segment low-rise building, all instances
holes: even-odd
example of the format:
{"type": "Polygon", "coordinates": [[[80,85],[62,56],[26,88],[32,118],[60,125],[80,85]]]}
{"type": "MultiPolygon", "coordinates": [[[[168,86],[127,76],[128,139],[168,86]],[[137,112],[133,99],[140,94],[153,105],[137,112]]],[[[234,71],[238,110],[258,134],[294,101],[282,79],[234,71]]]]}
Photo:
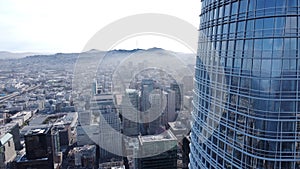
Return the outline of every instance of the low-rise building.
{"type": "Polygon", "coordinates": [[[0,169],[6,169],[9,164],[15,159],[16,155],[16,153],[13,139],[13,135],[9,133],[6,133],[0,137],[0,169]]]}

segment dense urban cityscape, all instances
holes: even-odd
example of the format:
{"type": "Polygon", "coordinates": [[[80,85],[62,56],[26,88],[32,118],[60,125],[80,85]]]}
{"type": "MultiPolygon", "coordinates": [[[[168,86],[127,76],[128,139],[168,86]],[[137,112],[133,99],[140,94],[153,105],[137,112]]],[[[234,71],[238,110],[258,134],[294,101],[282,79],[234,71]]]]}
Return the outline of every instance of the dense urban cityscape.
{"type": "Polygon", "coordinates": [[[201,0],[198,43],[192,44],[194,34],[183,30],[193,30],[192,26],[178,18],[167,16],[171,23],[163,23],[166,15],[154,14],[139,15],[115,22],[104,28],[92,37],[82,52],[48,54],[0,52],[0,169],[226,169],[300,169],[300,93],[300,0],[201,0]],[[153,46],[148,49],[128,49],[113,48],[124,39],[136,36],[153,34],[179,42],[193,52],[177,52],[153,46]],[[175,27],[168,36],[165,29],[160,29],[162,25],[175,27]],[[104,46],[97,48],[91,48],[100,44],[104,46]],[[150,18],[156,18],[154,23],[150,18]]]}
{"type": "MultiPolygon", "coordinates": [[[[157,48],[145,50],[135,50],[131,51],[119,50],[104,52],[93,50],[88,52],[77,54],[36,55],[18,59],[6,59],[1,61],[1,105],[0,109],[1,113],[1,168],[13,168],[24,169],[29,167],[42,168],[116,168],[155,168],[159,166],[166,168],[187,168],[188,162],[188,145],[189,141],[188,132],[190,117],[193,85],[191,83],[193,75],[181,78],[183,83],[179,84],[169,75],[163,75],[163,71],[155,69],[148,69],[136,75],[126,90],[124,95],[114,92],[113,75],[116,68],[125,57],[134,54],[142,58],[143,55],[151,55],[152,58],[170,55],[182,55],[192,70],[194,66],[195,56],[191,54],[176,53],[157,48]],[[77,92],[72,91],[73,71],[79,55],[97,58],[106,57],[90,87],[93,98],[84,112],[76,110],[75,99],[79,97],[77,92]],[[148,152],[140,152],[140,146],[145,145],[152,149],[159,144],[158,150],[162,144],[168,147],[165,153],[150,157],[146,156],[148,152]],[[101,119],[99,112],[114,130],[118,131],[116,135],[99,123],[101,119]],[[100,146],[106,142],[114,151],[108,151],[100,146]],[[166,104],[164,109],[160,109],[164,105],[159,105],[162,97],[166,97],[166,104]],[[137,154],[144,153],[145,158],[137,158],[137,154]],[[164,111],[156,117],[152,117],[157,111],[164,111]],[[129,137],[118,137],[119,132],[129,137]],[[145,114],[140,114],[139,111],[145,111],[145,114]],[[117,155],[112,152],[119,151],[117,155]],[[181,121],[175,120],[179,117],[181,121]]],[[[134,64],[138,66],[147,67],[147,60],[142,59],[140,63],[129,62],[124,65],[129,71],[134,70],[134,64]]]]}

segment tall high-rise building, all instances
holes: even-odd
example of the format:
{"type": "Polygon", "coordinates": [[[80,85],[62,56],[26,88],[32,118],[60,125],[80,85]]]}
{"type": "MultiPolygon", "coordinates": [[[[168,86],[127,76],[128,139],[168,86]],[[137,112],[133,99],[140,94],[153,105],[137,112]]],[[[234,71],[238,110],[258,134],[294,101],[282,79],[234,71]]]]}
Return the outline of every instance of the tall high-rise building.
{"type": "Polygon", "coordinates": [[[138,136],[140,131],[139,128],[140,114],[139,109],[140,105],[139,100],[139,91],[134,89],[126,89],[126,92],[124,97],[123,95],[121,107],[122,115],[123,133],[128,136],[138,136]]]}
{"type": "Polygon", "coordinates": [[[150,97],[149,95],[149,100],[151,104],[151,108],[145,113],[145,117],[148,124],[147,129],[147,134],[157,134],[159,130],[161,123],[161,116],[163,109],[162,109],[164,105],[163,104],[163,95],[161,90],[158,90],[158,91],[151,93],[150,97]]]}
{"type": "Polygon", "coordinates": [[[176,111],[180,111],[182,107],[183,99],[183,84],[179,84],[176,82],[174,82],[170,84],[170,89],[174,91],[175,91],[175,109],[176,111]]]}
{"type": "Polygon", "coordinates": [[[149,99],[149,97],[151,93],[154,89],[154,80],[152,79],[143,79],[141,83],[141,111],[145,111],[149,109],[151,107],[149,99]]]}
{"type": "Polygon", "coordinates": [[[300,168],[300,139],[299,135],[300,129],[300,104],[299,100],[300,82],[300,61],[299,57],[300,41],[299,33],[300,15],[299,10],[300,0],[202,0],[202,7],[199,42],[195,74],[195,85],[194,110],[192,111],[193,123],[191,134],[190,169],[205,168],[225,168],[229,169],[242,168],[272,168],[293,169],[300,168]]]}
{"type": "Polygon", "coordinates": [[[25,145],[26,154],[17,158],[15,163],[14,168],[20,169],[37,168],[54,168],[54,163],[53,158],[59,145],[58,144],[58,136],[57,132],[53,133],[52,132],[52,127],[48,126],[30,130],[24,135],[25,145]]]}
{"type": "Polygon", "coordinates": [[[177,139],[173,133],[169,130],[165,132],[157,135],[138,136],[139,143],[139,147],[138,152],[143,158],[136,158],[137,167],[135,168],[142,169],[176,169],[177,167],[177,139]],[[162,151],[162,150],[167,150],[163,152],[162,151]]]}
{"type": "Polygon", "coordinates": [[[82,125],[77,126],[77,145],[82,146],[88,144],[96,144],[100,146],[100,161],[103,162],[114,158],[116,159],[120,157],[115,154],[122,154],[122,141],[120,136],[121,128],[121,123],[117,109],[114,103],[114,95],[110,94],[99,94],[94,96],[90,103],[90,109],[89,107],[90,115],[90,125],[82,125]]]}

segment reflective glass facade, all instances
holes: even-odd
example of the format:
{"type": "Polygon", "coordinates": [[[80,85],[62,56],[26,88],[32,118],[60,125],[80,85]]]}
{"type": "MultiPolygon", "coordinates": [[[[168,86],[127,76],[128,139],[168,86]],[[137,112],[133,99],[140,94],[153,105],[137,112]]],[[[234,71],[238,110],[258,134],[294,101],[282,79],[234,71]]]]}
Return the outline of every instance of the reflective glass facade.
{"type": "Polygon", "coordinates": [[[275,168],[290,169],[300,168],[300,58],[300,0],[202,0],[202,11],[200,17],[200,33],[195,76],[193,121],[191,137],[190,169],[209,169],[226,168],[231,169],[240,168],[271,169],[275,168]]]}

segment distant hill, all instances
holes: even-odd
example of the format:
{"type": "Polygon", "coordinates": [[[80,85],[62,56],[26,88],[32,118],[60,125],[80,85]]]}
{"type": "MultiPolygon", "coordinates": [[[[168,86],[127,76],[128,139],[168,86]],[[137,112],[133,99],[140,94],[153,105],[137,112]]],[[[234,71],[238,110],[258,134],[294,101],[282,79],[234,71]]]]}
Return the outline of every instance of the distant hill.
{"type": "Polygon", "coordinates": [[[0,60],[4,61],[5,60],[15,60],[16,62],[25,63],[29,65],[34,65],[43,67],[48,65],[57,66],[59,67],[63,64],[71,64],[71,65],[75,64],[77,59],[81,57],[101,57],[105,56],[109,62],[116,62],[120,61],[126,57],[134,54],[142,58],[146,55],[153,55],[153,57],[162,57],[165,55],[175,55],[177,56],[188,65],[194,65],[196,57],[195,54],[187,53],[180,53],[162,49],[160,48],[152,48],[148,49],[143,49],[123,50],[123,49],[107,51],[101,51],[94,49],[85,52],[79,53],[65,53],[47,54],[43,54],[28,52],[24,53],[0,52],[0,60]]]}
{"type": "Polygon", "coordinates": [[[22,53],[16,53],[4,51],[0,51],[0,59],[18,59],[23,58],[27,56],[37,55],[39,53],[32,53],[28,52],[22,53]]]}

